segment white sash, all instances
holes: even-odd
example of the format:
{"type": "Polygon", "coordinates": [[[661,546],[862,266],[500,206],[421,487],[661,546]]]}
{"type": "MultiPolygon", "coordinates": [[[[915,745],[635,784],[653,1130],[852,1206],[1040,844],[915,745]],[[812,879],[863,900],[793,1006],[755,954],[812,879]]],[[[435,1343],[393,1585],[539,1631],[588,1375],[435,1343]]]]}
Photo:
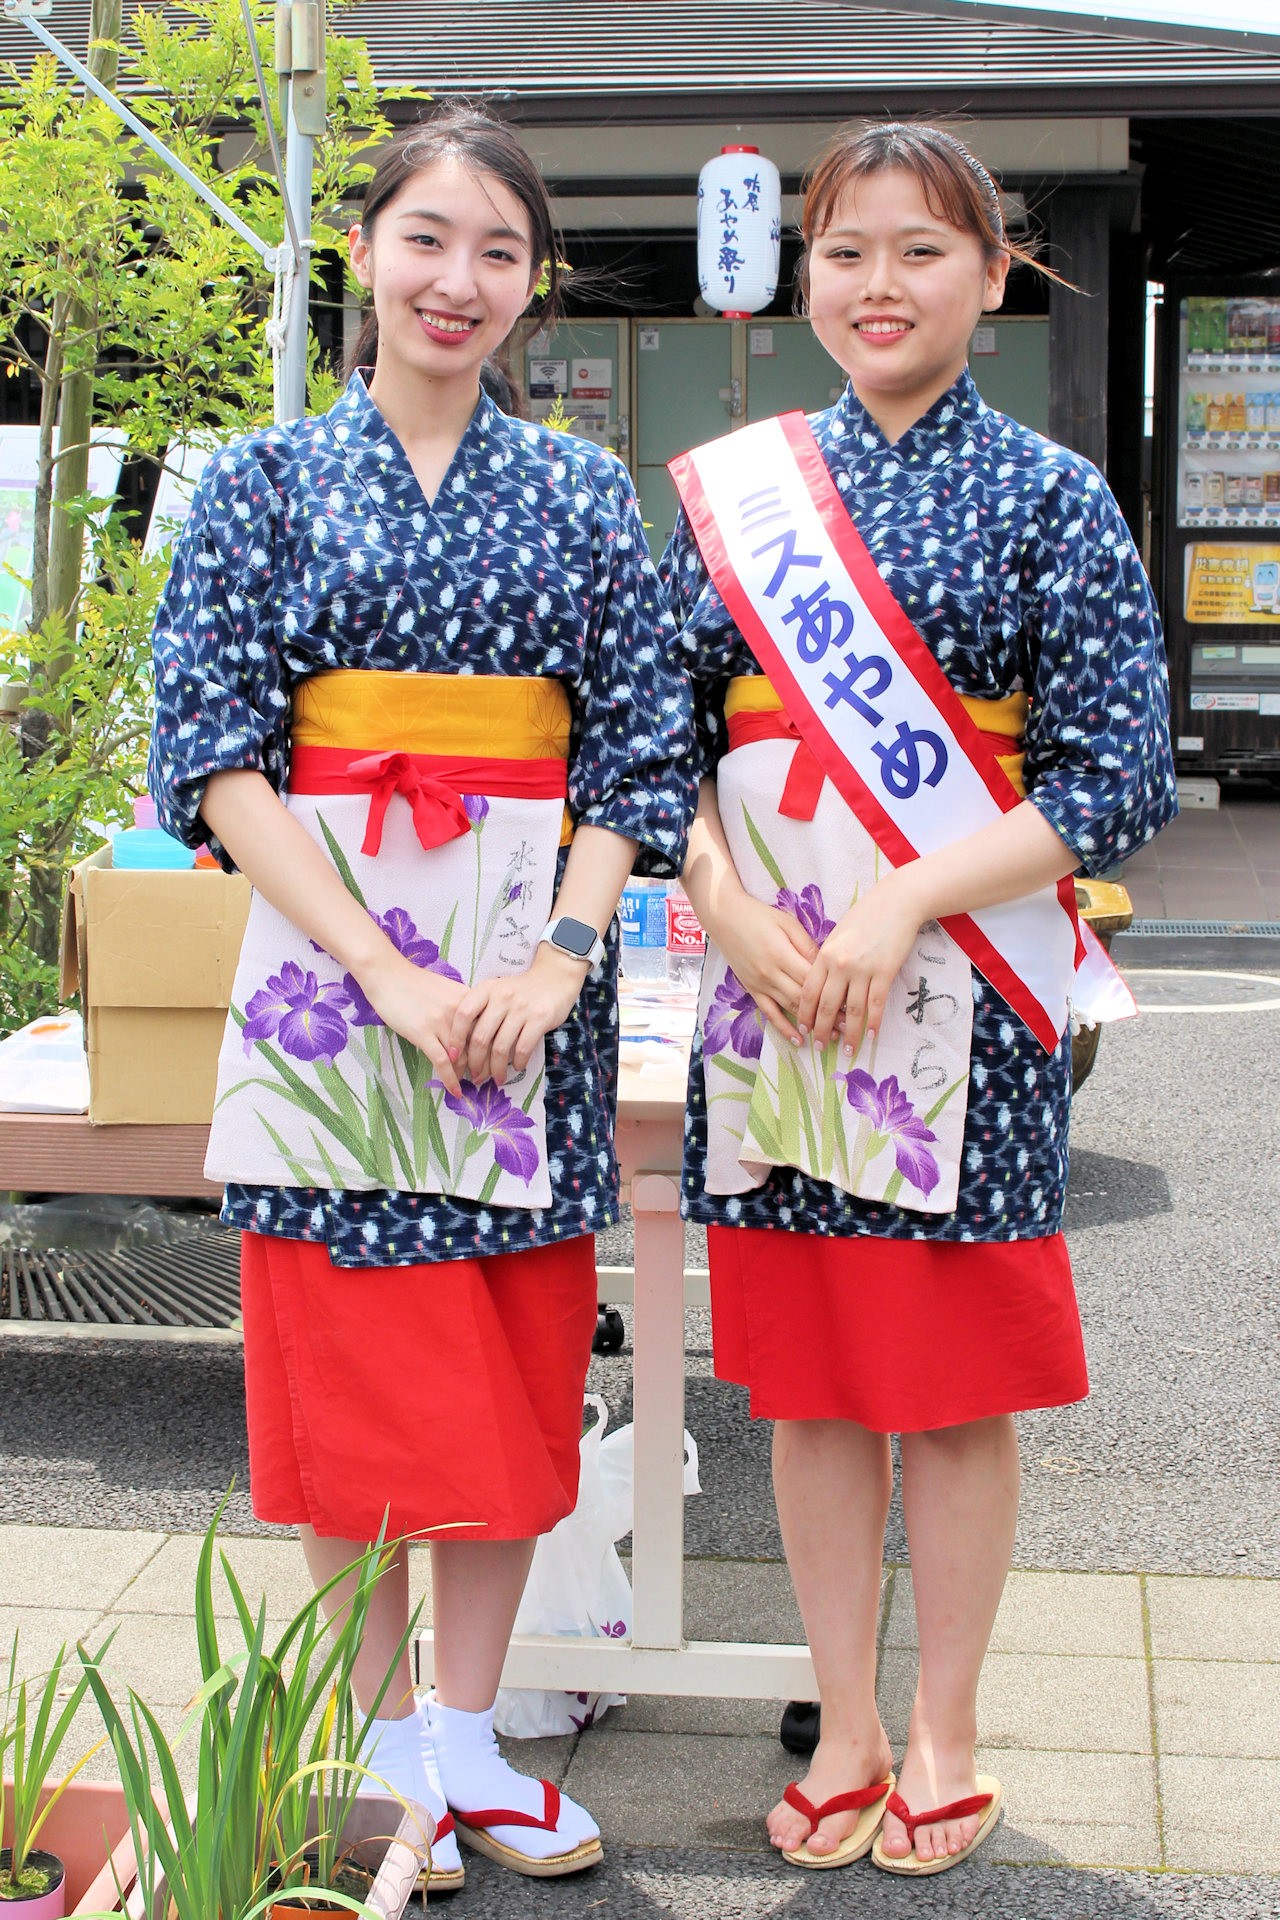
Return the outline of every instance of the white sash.
{"type": "MultiPolygon", "coordinates": [[[[505,1207],[542,1208],[552,1204],[545,1133],[543,1042],[524,1072],[475,1089],[465,1082],[460,1100],[441,1089],[427,1057],[381,1024],[351,977],[255,891],[241,952],[221,1054],[206,1170],[211,1179],[258,1185],[447,1194],[505,1207]]],[[[288,809],[328,853],[349,888],[414,964],[470,982],[526,970],[551,910],[564,800],[468,796],[472,830],[427,851],[419,841],[409,803],[397,793],[390,800],[377,856],[361,852],[370,804],[366,794],[290,795],[288,809]]]]}
{"type": "MultiPolygon", "coordinates": [[[[824,771],[894,867],[967,837],[1019,804],[1018,796],[913,625],[894,599],[848,516],[803,414],[793,413],[752,426],[681,456],[670,466],[705,562],[728,610],[824,771]]],[[[1081,948],[1070,879],[1014,902],[944,919],[944,928],[1049,1051],[1054,1050],[1069,1020],[1069,997],[1081,948]]]]}

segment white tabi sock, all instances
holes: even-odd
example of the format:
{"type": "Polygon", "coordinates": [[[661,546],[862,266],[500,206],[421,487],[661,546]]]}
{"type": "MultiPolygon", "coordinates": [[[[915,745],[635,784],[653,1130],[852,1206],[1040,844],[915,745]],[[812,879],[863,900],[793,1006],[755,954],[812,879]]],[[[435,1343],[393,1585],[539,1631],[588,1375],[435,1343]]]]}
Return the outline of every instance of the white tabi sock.
{"type": "MultiPolygon", "coordinates": [[[[512,1768],[500,1754],[493,1728],[493,1709],[477,1713],[447,1708],[429,1696],[430,1727],[444,1795],[457,1817],[496,1808],[542,1817],[547,1803],[543,1783],[512,1768]]],[[[535,1859],[547,1859],[599,1838],[599,1828],[585,1810],[567,1796],[561,1794],[556,1828],[549,1829],[491,1823],[486,1830],[496,1842],[535,1859]]]]}
{"type": "MultiPolygon", "coordinates": [[[[380,1794],[386,1791],[381,1781],[406,1800],[423,1807],[438,1823],[445,1815],[446,1805],[438,1774],[426,1714],[421,1704],[413,1713],[400,1719],[374,1719],[370,1724],[360,1751],[361,1762],[380,1778],[361,1777],[358,1788],[360,1794],[380,1794]]],[[[452,1832],[431,1843],[432,1867],[442,1872],[454,1872],[462,1865],[456,1835],[452,1832]]]]}

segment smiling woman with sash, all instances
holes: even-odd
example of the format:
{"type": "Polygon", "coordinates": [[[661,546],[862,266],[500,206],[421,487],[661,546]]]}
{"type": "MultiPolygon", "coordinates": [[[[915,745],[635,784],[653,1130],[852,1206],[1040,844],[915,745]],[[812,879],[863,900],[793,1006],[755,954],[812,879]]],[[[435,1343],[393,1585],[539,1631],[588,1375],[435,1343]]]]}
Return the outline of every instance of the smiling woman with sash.
{"type": "Polygon", "coordinates": [[[883,125],[837,139],[816,165],[804,200],[804,285],[813,329],[851,383],[829,412],[762,422],[672,463],[684,507],[663,565],[698,701],[703,777],[685,884],[709,936],[686,1130],[685,1211],[708,1226],[716,1373],[750,1387],[752,1416],[772,1419],[779,1520],[821,1690],[821,1736],[809,1773],[768,1816],[770,1839],[797,1866],[833,1868],[864,1855],[897,1874],[933,1874],[966,1858],[999,1818],[1000,1783],[975,1774],[976,1686],[1013,1546],[1019,1468],[1013,1413],[1082,1399],[1088,1383],[1069,1261],[1060,1230],[1067,1171],[1071,1019],[1124,992],[1077,925],[1071,874],[1104,872],[1151,837],[1176,811],[1163,650],[1151,592],[1117,505],[1094,467],[984,405],[967,371],[968,340],[981,315],[999,306],[1012,256],[994,181],[954,137],[926,126],[883,125]],[[876,1706],[875,1647],[893,1432],[899,1433],[920,1651],[919,1682],[899,1778],[876,1706]]]}
{"type": "Polygon", "coordinates": [[[566,1795],[507,1766],[493,1738],[492,1702],[535,1540],[575,1507],[584,1381],[597,1314],[593,1235],[619,1214],[611,1124],[618,1049],[613,911],[635,858],[659,874],[681,862],[694,803],[688,682],[670,658],[669,623],[627,473],[609,452],[504,415],[480,388],[481,370],[521,317],[545,269],[554,308],[557,257],[546,193],[536,169],[505,126],[452,109],[392,145],[369,184],[350,255],[374,306],[347,390],[327,415],[261,431],[210,461],[179,544],[155,632],[157,703],[150,780],[166,829],[192,843],[206,839],[255,885],[222,1054],[208,1168],[228,1185],[223,1218],[244,1229],[242,1275],[252,1505],[261,1519],[297,1526],[318,1585],[338,1575],[377,1534],[431,1537],[436,1693],[416,1702],[407,1656],[408,1560],[403,1540],[377,1590],[355,1688],[367,1712],[390,1666],[393,1681],[365,1742],[373,1772],[436,1816],[431,1891],[462,1884],[458,1838],[519,1872],[548,1878],[600,1860],[599,1829],[566,1795]]]}

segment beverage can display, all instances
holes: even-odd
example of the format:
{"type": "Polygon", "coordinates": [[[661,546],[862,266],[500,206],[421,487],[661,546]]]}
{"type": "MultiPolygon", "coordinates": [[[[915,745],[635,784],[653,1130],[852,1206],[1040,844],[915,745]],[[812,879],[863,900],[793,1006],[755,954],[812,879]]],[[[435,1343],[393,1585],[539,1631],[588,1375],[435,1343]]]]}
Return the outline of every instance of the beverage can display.
{"type": "Polygon", "coordinates": [[[1247,421],[1247,408],[1246,397],[1243,392],[1233,392],[1226,396],[1225,420],[1224,424],[1227,432],[1240,435],[1246,431],[1247,421]]]}
{"type": "Polygon", "coordinates": [[[1270,511],[1280,511],[1280,470],[1273,470],[1262,475],[1263,485],[1264,507],[1270,511]]]}
{"type": "Polygon", "coordinates": [[[1246,395],[1246,430],[1251,433],[1266,431],[1268,393],[1262,390],[1250,390],[1246,395]]]}
{"type": "Polygon", "coordinates": [[[1226,307],[1226,333],[1225,350],[1235,357],[1242,357],[1252,350],[1252,332],[1253,320],[1249,302],[1239,299],[1233,299],[1222,304],[1226,307]]]}
{"type": "Polygon", "coordinates": [[[1266,301],[1255,299],[1247,303],[1249,351],[1259,358],[1266,355],[1268,348],[1268,329],[1269,309],[1266,301]]]}
{"type": "Polygon", "coordinates": [[[1197,513],[1203,511],[1205,502],[1204,479],[1200,472],[1189,471],[1184,474],[1183,503],[1184,511],[1197,513]]]}
{"type": "Polygon", "coordinates": [[[1244,504],[1244,478],[1240,473],[1231,472],[1224,475],[1224,506],[1228,511],[1241,509],[1244,504]]]}
{"type": "Polygon", "coordinates": [[[1185,425],[1188,433],[1195,434],[1203,433],[1207,427],[1207,418],[1208,396],[1203,392],[1189,392],[1187,396],[1185,425]]]}
{"type": "Polygon", "coordinates": [[[1266,430],[1270,433],[1280,433],[1280,390],[1273,390],[1267,395],[1266,412],[1266,430]]]}
{"type": "Polygon", "coordinates": [[[1222,510],[1225,504],[1225,476],[1221,470],[1211,470],[1204,475],[1204,501],[1207,511],[1222,510]]]}
{"type": "Polygon", "coordinates": [[[1261,511],[1264,505],[1264,492],[1263,475],[1255,473],[1250,473],[1243,476],[1243,507],[1249,511],[1261,511]]]}

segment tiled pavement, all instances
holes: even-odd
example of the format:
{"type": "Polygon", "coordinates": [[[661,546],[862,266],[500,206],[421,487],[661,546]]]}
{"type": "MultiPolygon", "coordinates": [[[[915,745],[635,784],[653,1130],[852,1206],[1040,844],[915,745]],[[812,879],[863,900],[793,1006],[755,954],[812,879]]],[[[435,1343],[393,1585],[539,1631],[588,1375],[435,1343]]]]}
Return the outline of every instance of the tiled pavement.
{"type": "Polygon", "coordinates": [[[1205,920],[1247,924],[1280,921],[1280,807],[1273,787],[1236,782],[1225,787],[1217,810],[1185,805],[1179,816],[1155,841],[1126,863],[1120,875],[1131,897],[1137,918],[1145,920],[1205,920]]]}
{"type": "MultiPolygon", "coordinates": [[[[1006,1816],[980,1862],[925,1889],[864,1875],[861,1910],[868,1916],[907,1914],[925,1897],[938,1914],[1089,1916],[1203,1913],[1230,1917],[1280,1914],[1280,1770],[1280,1581],[1151,1574],[1014,1571],[1000,1612],[980,1694],[981,1764],[1006,1785],[1006,1816]],[[1017,1867],[1016,1888],[999,1878],[1017,1867]]],[[[605,1898],[585,1885],[555,1892],[561,1912],[669,1915],[678,1912],[727,1920],[784,1912],[795,1919],[860,1910],[842,1891],[843,1874],[779,1878],[761,1839],[761,1815],[797,1768],[777,1744],[778,1703],[634,1698],[584,1735],[521,1751],[518,1764],[561,1781],[596,1812],[618,1869],[605,1898]]],[[[191,1598],[199,1541],[190,1534],[0,1524],[0,1649],[18,1628],[24,1670],[38,1672],[61,1642],[83,1636],[93,1646],[116,1628],[108,1664],[176,1733],[197,1677],[191,1598]]],[[[1280,809],[1271,790],[1229,788],[1218,810],[1190,809],[1121,873],[1141,921],[1280,921],[1280,809]]],[[[802,1636],[781,1565],[720,1559],[689,1562],[686,1619],[690,1637],[796,1640],[802,1636]]],[[[913,1679],[914,1620],[908,1568],[886,1569],[880,1671],[881,1710],[900,1753],[913,1679]]],[[[272,1618],[282,1621],[309,1593],[299,1551],[289,1540],[229,1539],[228,1554],[252,1602],[265,1592],[272,1618]]],[[[483,1868],[463,1898],[468,1912],[525,1917],[545,1892],[483,1868]]],[[[85,1771],[108,1778],[113,1762],[101,1751],[85,1771]]],[[[94,1710],[83,1708],[84,1748],[96,1737],[94,1710]]],[[[427,1579],[426,1554],[414,1555],[420,1589],[427,1579]]]]}
{"type": "MultiPolygon", "coordinates": [[[[1239,1871],[1245,1833],[1251,1873],[1280,1874],[1280,1583],[1252,1579],[1014,1571],[1001,1608],[979,1698],[984,1767],[1004,1780],[1009,1811],[989,1850],[992,1865],[1065,1865],[1213,1874],[1239,1871]]],[[[608,1841],[628,1848],[760,1853],[762,1813],[796,1769],[777,1743],[778,1703],[635,1698],[578,1739],[538,1743],[518,1756],[525,1768],[557,1778],[595,1811],[608,1841]]],[[[35,1672],[63,1638],[82,1636],[93,1646],[117,1629],[107,1663],[122,1685],[134,1685],[172,1731],[179,1726],[197,1674],[190,1598],[199,1543],[192,1535],[0,1526],[0,1645],[18,1628],[24,1667],[35,1672]]],[[[799,1626],[783,1568],[775,1563],[703,1560],[689,1564],[687,1626],[691,1637],[799,1639],[799,1626]]],[[[915,1627],[909,1569],[889,1568],[884,1591],[880,1692],[886,1726],[900,1749],[912,1688],[915,1627]]],[[[242,1538],[227,1541],[228,1556],[253,1605],[265,1591],[272,1615],[282,1620],[309,1592],[299,1551],[292,1542],[242,1538]]],[[[90,1763],[89,1774],[107,1778],[112,1761],[104,1751],[90,1763]]],[[[414,1554],[419,1591],[427,1580],[426,1554],[414,1554]]],[[[85,1747],[94,1738],[94,1710],[85,1708],[85,1747]]],[[[229,1597],[224,1606],[230,1645],[236,1633],[229,1597]]]]}

